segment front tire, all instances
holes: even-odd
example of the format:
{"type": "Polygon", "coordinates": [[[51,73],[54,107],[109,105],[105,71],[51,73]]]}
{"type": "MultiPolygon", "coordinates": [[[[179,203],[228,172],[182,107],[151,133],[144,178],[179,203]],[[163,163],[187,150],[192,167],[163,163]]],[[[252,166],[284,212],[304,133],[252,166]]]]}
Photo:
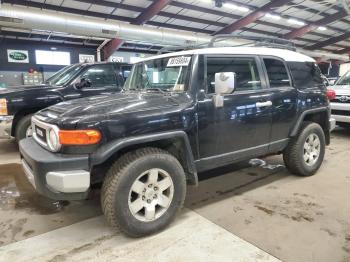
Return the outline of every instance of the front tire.
{"type": "Polygon", "coordinates": [[[151,234],[161,230],[167,226],[175,217],[178,211],[182,208],[186,193],[186,180],[184,171],[178,160],[167,152],[157,148],[144,148],[129,152],[119,158],[108,171],[102,187],[101,198],[102,210],[107,220],[112,227],[120,230],[130,236],[135,237],[139,237],[151,234]]]}
{"type": "Polygon", "coordinates": [[[314,175],[321,165],[323,161],[325,152],[325,136],[323,130],[319,124],[311,122],[304,122],[299,132],[298,136],[292,138],[287,147],[283,152],[283,156],[284,162],[287,168],[291,173],[301,176],[309,176],[314,175]]]}
{"type": "Polygon", "coordinates": [[[15,138],[17,142],[25,138],[33,136],[32,135],[31,125],[31,121],[32,113],[21,118],[17,124],[15,130],[15,138]]]}

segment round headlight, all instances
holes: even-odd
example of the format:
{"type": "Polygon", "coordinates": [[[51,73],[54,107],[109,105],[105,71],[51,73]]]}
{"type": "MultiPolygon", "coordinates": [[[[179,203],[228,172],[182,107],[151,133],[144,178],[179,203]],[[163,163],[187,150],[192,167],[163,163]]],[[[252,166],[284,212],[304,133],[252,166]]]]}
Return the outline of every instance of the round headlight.
{"type": "Polygon", "coordinates": [[[50,150],[54,151],[58,151],[60,148],[59,138],[57,133],[54,129],[50,129],[50,130],[48,134],[48,140],[47,138],[49,149],[50,147],[50,150]]]}

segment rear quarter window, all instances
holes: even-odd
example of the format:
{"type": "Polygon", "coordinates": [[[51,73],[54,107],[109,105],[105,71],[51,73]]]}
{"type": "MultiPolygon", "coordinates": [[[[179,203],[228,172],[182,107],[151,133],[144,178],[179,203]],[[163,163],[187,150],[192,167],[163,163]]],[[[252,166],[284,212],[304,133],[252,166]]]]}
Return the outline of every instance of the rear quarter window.
{"type": "Polygon", "coordinates": [[[321,76],[321,72],[317,65],[315,63],[311,62],[288,62],[288,65],[290,69],[294,83],[294,86],[299,89],[304,89],[314,87],[325,87],[321,76]]]}

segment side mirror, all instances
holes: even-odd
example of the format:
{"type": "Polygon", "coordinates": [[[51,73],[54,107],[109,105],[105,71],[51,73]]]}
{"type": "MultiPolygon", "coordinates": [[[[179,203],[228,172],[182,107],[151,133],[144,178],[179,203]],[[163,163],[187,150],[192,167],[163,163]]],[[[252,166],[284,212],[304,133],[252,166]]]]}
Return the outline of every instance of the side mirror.
{"type": "Polygon", "coordinates": [[[215,107],[223,107],[224,101],[224,97],[221,95],[225,94],[229,94],[233,92],[235,88],[236,74],[233,72],[220,72],[215,74],[215,95],[213,96],[214,102],[215,107]]]}
{"type": "Polygon", "coordinates": [[[75,84],[75,88],[80,89],[82,89],[87,87],[91,87],[91,81],[89,79],[83,78],[79,81],[79,82],[75,84]]]}
{"type": "Polygon", "coordinates": [[[331,86],[335,85],[336,79],[333,79],[329,80],[329,85],[331,86]]]}

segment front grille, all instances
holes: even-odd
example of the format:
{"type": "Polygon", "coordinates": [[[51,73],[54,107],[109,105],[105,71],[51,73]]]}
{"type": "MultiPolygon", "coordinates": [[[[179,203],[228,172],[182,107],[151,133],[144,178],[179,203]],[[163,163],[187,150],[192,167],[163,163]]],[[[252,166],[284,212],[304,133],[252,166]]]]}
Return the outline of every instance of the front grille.
{"type": "Polygon", "coordinates": [[[42,122],[35,117],[32,117],[32,123],[33,137],[38,143],[39,144],[46,148],[48,148],[47,141],[47,134],[49,130],[48,130],[49,128],[44,124],[46,123],[42,122]]]}
{"type": "Polygon", "coordinates": [[[36,125],[34,125],[35,131],[37,138],[41,140],[41,141],[46,143],[47,139],[46,131],[45,129],[40,127],[36,125]]]}
{"type": "Polygon", "coordinates": [[[336,96],[336,98],[332,100],[331,101],[331,102],[344,103],[350,103],[350,96],[336,96]]]}
{"type": "Polygon", "coordinates": [[[53,129],[58,135],[58,127],[54,125],[49,124],[39,120],[36,115],[35,117],[32,117],[32,123],[33,137],[38,144],[39,144],[46,149],[50,151],[52,151],[49,146],[48,144],[48,140],[49,132],[53,129]]]}
{"type": "Polygon", "coordinates": [[[337,115],[350,116],[350,111],[344,110],[331,110],[331,112],[333,115],[337,115]]]}

